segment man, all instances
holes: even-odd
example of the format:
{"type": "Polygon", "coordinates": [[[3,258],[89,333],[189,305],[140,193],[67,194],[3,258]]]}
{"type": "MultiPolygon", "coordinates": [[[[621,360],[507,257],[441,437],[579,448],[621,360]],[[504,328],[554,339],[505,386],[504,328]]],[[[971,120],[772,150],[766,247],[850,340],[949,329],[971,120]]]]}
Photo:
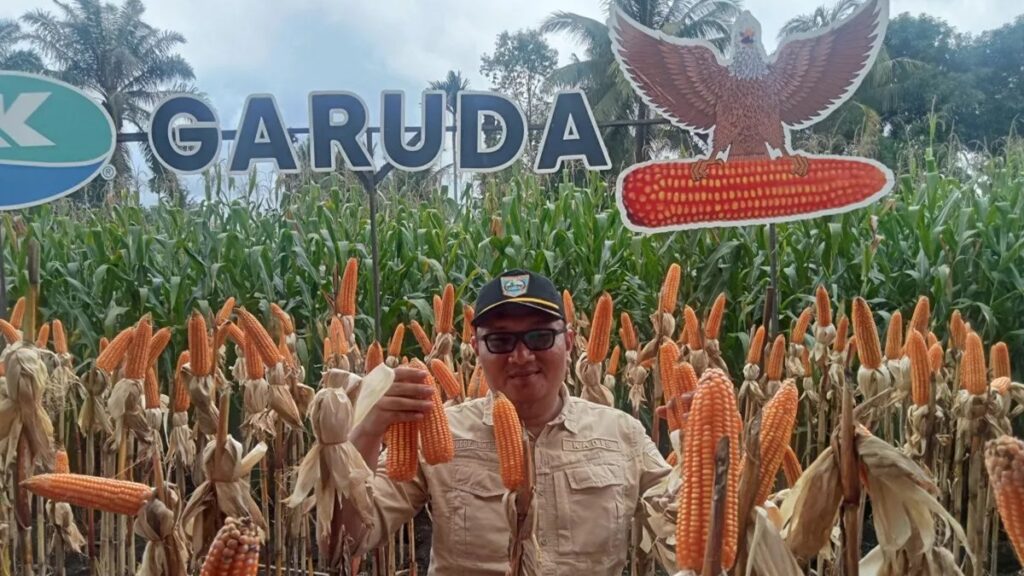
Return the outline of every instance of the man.
{"type": "MultiPolygon", "coordinates": [[[[533,542],[525,545],[524,564],[529,574],[621,574],[627,558],[629,529],[644,496],[658,491],[671,470],[638,420],[627,413],[570,396],[564,383],[574,338],[571,326],[567,326],[560,294],[547,278],[527,271],[511,269],[484,286],[478,296],[472,344],[491,390],[503,392],[512,402],[534,445],[536,523],[533,542]]],[[[427,373],[403,367],[395,370],[395,383],[352,434],[350,439],[376,474],[372,484],[376,525],[363,528],[353,513],[344,513],[345,526],[361,554],[377,546],[429,503],[433,529],[430,574],[504,575],[508,567],[509,535],[491,417],[492,395],[446,408],[455,443],[455,456],[451,462],[431,467],[420,458],[418,476],[411,482],[395,482],[387,479],[381,447],[386,429],[395,422],[420,420],[431,407],[431,388],[423,383],[427,373]]]]}

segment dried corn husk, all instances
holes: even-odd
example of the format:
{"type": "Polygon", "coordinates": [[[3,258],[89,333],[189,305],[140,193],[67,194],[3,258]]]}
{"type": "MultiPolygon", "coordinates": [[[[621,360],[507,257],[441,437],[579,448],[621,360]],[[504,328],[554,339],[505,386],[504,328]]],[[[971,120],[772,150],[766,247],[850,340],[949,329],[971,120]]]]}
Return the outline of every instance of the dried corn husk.
{"type": "Polygon", "coordinates": [[[203,453],[203,467],[206,479],[192,494],[182,514],[182,522],[186,535],[191,539],[193,555],[202,556],[216,534],[218,514],[237,517],[251,517],[263,533],[267,532],[267,524],[258,505],[250,494],[248,477],[251,470],[264,456],[268,449],[266,444],[261,442],[243,457],[242,445],[228,434],[222,450],[218,450],[217,441],[206,444],[203,453]]]}
{"type": "Polygon", "coordinates": [[[106,375],[101,370],[91,370],[82,383],[84,394],[83,403],[79,410],[77,423],[82,434],[86,436],[101,432],[108,434],[114,432],[104,397],[108,383],[106,375]]]}
{"type": "Polygon", "coordinates": [[[5,469],[17,460],[18,439],[24,434],[33,458],[48,467],[52,466],[53,452],[51,447],[54,432],[52,422],[41,404],[48,376],[45,365],[33,345],[19,342],[6,348],[4,394],[0,396],[0,449],[5,455],[5,469]]]}
{"type": "Polygon", "coordinates": [[[112,388],[107,399],[109,414],[114,424],[114,432],[107,442],[107,449],[111,451],[117,451],[122,441],[126,438],[125,431],[131,432],[139,444],[139,453],[140,459],[151,460],[153,446],[155,438],[154,432],[146,418],[144,407],[144,383],[143,379],[121,378],[112,388]]]}
{"type": "Polygon", "coordinates": [[[55,533],[50,541],[51,554],[57,538],[61,538],[64,545],[79,554],[83,553],[83,548],[87,543],[76,524],[71,505],[65,502],[56,502],[47,500],[44,505],[48,522],[55,529],[55,533]]]}
{"type": "Polygon", "coordinates": [[[196,376],[192,370],[191,363],[187,363],[182,366],[182,371],[184,375],[184,381],[188,387],[191,405],[193,407],[197,425],[200,432],[208,436],[216,434],[219,417],[219,410],[213,398],[213,392],[215,384],[215,379],[213,375],[203,376],[196,376]]]}
{"type": "Polygon", "coordinates": [[[279,362],[273,366],[267,366],[267,380],[269,384],[270,395],[269,404],[271,408],[284,423],[293,428],[302,428],[302,422],[298,406],[291,392],[288,380],[289,375],[285,370],[284,362],[279,362]]]}
{"type": "Polygon", "coordinates": [[[192,468],[195,461],[196,451],[196,446],[193,440],[189,424],[187,411],[171,413],[171,426],[168,436],[168,454],[171,460],[171,467],[179,467],[184,470],[188,470],[192,468]]]}
{"type": "Polygon", "coordinates": [[[44,407],[52,420],[57,420],[59,415],[64,412],[68,393],[73,389],[84,397],[84,390],[80,380],[73,370],[73,359],[69,353],[54,354],[56,361],[54,368],[51,372],[43,398],[44,407]]]}
{"type": "MultiPolygon", "coordinates": [[[[753,522],[749,525],[747,533],[747,545],[748,557],[745,574],[749,576],[753,574],[779,576],[802,576],[803,572],[800,568],[799,564],[780,534],[778,528],[771,519],[768,512],[764,507],[756,506],[752,512],[755,517],[753,522]]],[[[773,511],[778,511],[772,506],[773,511]]]]}
{"type": "Polygon", "coordinates": [[[189,554],[186,540],[179,521],[181,517],[181,500],[170,486],[166,486],[167,497],[171,503],[170,508],[158,498],[152,498],[137,515],[134,524],[134,532],[147,542],[136,576],[186,576],[186,560],[189,554]],[[171,555],[176,559],[171,562],[171,555]]]}
{"type": "Polygon", "coordinates": [[[805,560],[821,552],[827,557],[831,556],[831,536],[839,516],[842,493],[838,464],[831,446],[824,450],[804,472],[789,492],[780,509],[784,522],[783,536],[793,555],[805,560]]]}
{"type": "Polygon", "coordinates": [[[575,367],[578,380],[582,386],[580,398],[606,406],[613,406],[614,402],[614,396],[611,390],[604,386],[602,382],[603,368],[603,364],[590,362],[585,351],[578,359],[575,367]]]}
{"type": "Polygon", "coordinates": [[[638,352],[634,350],[626,350],[624,353],[626,364],[623,372],[625,381],[628,387],[628,398],[635,414],[637,413],[646,401],[645,386],[649,371],[638,363],[638,352]]]}

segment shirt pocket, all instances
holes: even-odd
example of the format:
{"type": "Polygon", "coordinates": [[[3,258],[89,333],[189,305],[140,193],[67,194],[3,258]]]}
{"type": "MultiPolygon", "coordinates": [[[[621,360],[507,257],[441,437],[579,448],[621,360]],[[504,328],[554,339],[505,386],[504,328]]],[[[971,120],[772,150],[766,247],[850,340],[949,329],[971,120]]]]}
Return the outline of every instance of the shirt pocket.
{"type": "Polygon", "coordinates": [[[453,485],[449,495],[450,522],[452,543],[459,557],[477,560],[507,560],[507,550],[510,531],[507,522],[502,501],[505,491],[498,473],[469,467],[457,467],[453,473],[453,485]]]}
{"type": "Polygon", "coordinates": [[[624,516],[625,473],[621,465],[601,464],[586,464],[569,468],[556,474],[558,545],[559,553],[601,555],[605,558],[625,553],[627,527],[624,516]]]}

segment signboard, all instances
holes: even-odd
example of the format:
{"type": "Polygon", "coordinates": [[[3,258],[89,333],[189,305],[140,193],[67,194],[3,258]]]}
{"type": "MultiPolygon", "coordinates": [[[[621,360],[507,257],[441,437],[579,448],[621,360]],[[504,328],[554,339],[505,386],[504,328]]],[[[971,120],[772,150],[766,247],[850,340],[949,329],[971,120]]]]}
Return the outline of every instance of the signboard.
{"type": "MultiPolygon", "coordinates": [[[[893,188],[893,173],[870,159],[812,155],[792,148],[791,131],[806,128],[827,117],[856,91],[877,57],[888,22],[888,0],[867,0],[846,18],[824,29],[786,38],[770,57],[762,45],[760,23],[747,11],[735,21],[729,58],[704,41],[672,37],[639,25],[612,3],[608,26],[615,56],[625,77],[648,105],[681,129],[705,135],[711,151],[703,158],[648,162],[628,167],[617,177],[616,198],[626,226],[643,233],[711,226],[732,226],[801,219],[846,211],[871,203],[893,188]]],[[[94,178],[113,153],[116,135],[106,111],[78,89],[47,77],[0,71],[0,210],[30,206],[68,195],[94,178]]],[[[361,96],[345,91],[316,91],[308,94],[309,166],[302,167],[275,97],[269,93],[248,96],[226,152],[229,174],[246,174],[257,164],[272,164],[279,173],[316,172],[377,170],[366,146],[369,110],[361,96]]],[[[471,173],[497,172],[515,163],[525,151],[529,126],[518,102],[495,92],[464,91],[458,94],[454,158],[457,169],[471,173]],[[482,128],[489,120],[501,127],[495,142],[483,139],[482,128]]],[[[174,94],[156,104],[146,135],[155,158],[173,174],[197,174],[215,165],[225,148],[225,129],[211,105],[192,94],[174,94]]],[[[535,157],[533,171],[542,174],[558,172],[570,159],[580,161],[587,170],[606,171],[613,166],[585,93],[575,90],[556,93],[535,157]]],[[[380,93],[380,142],[384,159],[399,170],[420,171],[438,163],[446,140],[446,93],[427,90],[420,95],[422,119],[414,145],[406,141],[406,95],[399,90],[380,93]]]]}

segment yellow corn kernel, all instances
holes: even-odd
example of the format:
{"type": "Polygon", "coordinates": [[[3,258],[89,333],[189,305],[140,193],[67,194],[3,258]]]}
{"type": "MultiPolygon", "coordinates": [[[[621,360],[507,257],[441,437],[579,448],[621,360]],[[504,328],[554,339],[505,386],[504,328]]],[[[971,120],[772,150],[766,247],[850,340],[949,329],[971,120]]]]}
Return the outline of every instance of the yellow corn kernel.
{"type": "Polygon", "coordinates": [[[607,373],[612,376],[616,375],[618,371],[621,353],[621,349],[619,345],[616,345],[613,349],[608,365],[607,369],[607,373]]]}
{"type": "Polygon", "coordinates": [[[847,346],[849,333],[849,320],[844,314],[839,320],[836,329],[836,337],[833,343],[833,350],[839,352],[845,351],[847,346]]]}
{"type": "Polygon", "coordinates": [[[516,490],[525,479],[525,469],[522,426],[514,406],[510,400],[503,394],[498,392],[495,396],[492,408],[492,416],[495,439],[498,456],[500,473],[504,487],[510,491],[516,490]]]}
{"type": "Polygon", "coordinates": [[[140,320],[135,329],[133,336],[131,345],[127,352],[124,374],[126,378],[141,380],[145,378],[148,361],[149,346],[152,335],[152,326],[150,316],[148,313],[140,320]]]}
{"type": "Polygon", "coordinates": [[[461,337],[461,341],[467,344],[471,342],[473,336],[474,330],[472,323],[474,319],[474,308],[470,305],[463,305],[463,327],[461,337]]]}
{"type": "Polygon", "coordinates": [[[150,341],[149,348],[147,356],[149,365],[155,363],[166,348],[170,341],[171,335],[171,328],[165,327],[154,333],[150,341]]]}
{"type": "Polygon", "coordinates": [[[18,298],[13,308],[10,319],[10,323],[14,326],[20,329],[23,323],[26,304],[26,300],[24,296],[18,298]]]}
{"type": "Polygon", "coordinates": [[[587,344],[587,355],[589,363],[602,363],[606,358],[609,350],[613,308],[612,297],[605,291],[600,297],[595,308],[587,344]]]}
{"type": "Polygon", "coordinates": [[[1012,383],[1009,377],[999,377],[994,379],[990,385],[990,389],[1001,396],[1006,396],[1012,383]]]}
{"type": "Polygon", "coordinates": [[[1024,561],[1024,442],[1011,436],[1003,435],[987,442],[985,446],[985,462],[990,484],[993,489],[1000,518],[1019,561],[1024,561]]]}
{"type": "Polygon", "coordinates": [[[134,334],[134,327],[129,327],[122,330],[101,352],[97,358],[96,363],[97,367],[109,374],[113,373],[121,362],[129,348],[132,342],[134,334]]]}
{"type": "Polygon", "coordinates": [[[440,319],[438,323],[438,332],[442,334],[449,334],[454,332],[454,322],[455,294],[453,284],[447,283],[443,293],[440,319]]]}
{"type": "Polygon", "coordinates": [[[701,571],[709,526],[717,443],[723,437],[728,437],[730,460],[725,501],[725,524],[723,532],[722,569],[728,571],[735,561],[738,531],[738,508],[737,495],[740,467],[739,438],[742,422],[736,408],[736,400],[732,384],[720,371],[712,369],[705,372],[697,387],[683,437],[683,483],[680,491],[676,528],[676,562],[679,569],[701,571]]]}
{"type": "Polygon", "coordinates": [[[924,337],[917,330],[912,330],[907,338],[906,353],[910,360],[911,374],[911,391],[913,403],[919,407],[927,405],[929,401],[931,386],[931,368],[928,358],[928,353],[924,337]]]}
{"type": "Polygon", "coordinates": [[[150,410],[159,409],[161,406],[161,402],[159,390],[159,384],[155,367],[151,366],[147,369],[144,384],[144,393],[145,409],[150,410]]]}
{"type": "Polygon", "coordinates": [[[693,350],[701,350],[703,347],[700,328],[700,323],[694,309],[687,304],[684,308],[684,326],[683,330],[685,335],[686,344],[693,350]]]}
{"type": "Polygon", "coordinates": [[[902,316],[900,312],[896,311],[891,316],[887,331],[885,355],[888,360],[899,360],[903,355],[903,327],[902,316]]]}
{"type": "Polygon", "coordinates": [[[435,337],[439,333],[438,328],[441,322],[443,302],[441,296],[434,294],[432,302],[433,306],[434,332],[435,337]]]}
{"type": "Polygon", "coordinates": [[[763,409],[760,433],[760,481],[755,503],[759,505],[766,501],[774,486],[778,471],[783,461],[786,449],[790,447],[790,443],[797,416],[799,396],[795,383],[792,379],[787,379],[776,393],[765,405],[763,409]]]}
{"type": "Polygon", "coordinates": [[[225,328],[227,338],[233,341],[237,347],[241,348],[244,344],[245,336],[242,330],[234,323],[230,322],[227,322],[221,325],[225,328]]]}
{"type": "Polygon", "coordinates": [[[337,316],[332,316],[328,331],[333,348],[332,353],[337,356],[346,356],[349,352],[348,340],[345,334],[341,319],[337,316]]]}
{"type": "Polygon", "coordinates": [[[294,325],[291,318],[280,306],[275,303],[271,303],[270,306],[271,312],[274,317],[281,326],[281,330],[284,335],[291,335],[294,331],[294,325]]]}
{"type": "MultiPolygon", "coordinates": [[[[432,465],[450,462],[454,457],[454,442],[453,437],[441,396],[440,388],[428,371],[425,382],[433,388],[432,402],[434,408],[424,417],[419,430],[424,459],[427,463],[432,465]]],[[[409,365],[421,370],[427,371],[427,366],[416,358],[409,365]]],[[[448,371],[451,378],[456,378],[448,371]]],[[[432,362],[440,362],[438,359],[432,362]]],[[[447,369],[447,365],[442,364],[447,369]]]]}
{"type": "MultiPolygon", "coordinates": [[[[675,342],[667,341],[659,347],[658,356],[658,365],[663,395],[663,401],[666,406],[672,406],[672,401],[681,395],[681,390],[675,369],[679,356],[679,350],[675,342]]],[[[678,430],[683,424],[676,410],[669,409],[666,414],[669,431],[678,430]]]]}
{"type": "Polygon", "coordinates": [[[990,348],[990,363],[993,379],[1003,377],[1008,378],[1012,377],[1009,352],[1006,343],[1002,342],[998,342],[990,348]]]}
{"type": "Polygon", "coordinates": [[[365,367],[364,371],[367,373],[371,372],[376,367],[384,362],[383,351],[379,342],[373,341],[369,347],[368,347],[365,359],[365,367]]]}
{"type": "Polygon", "coordinates": [[[724,293],[720,293],[716,299],[709,314],[705,327],[705,335],[708,340],[718,340],[722,323],[726,301],[726,297],[724,293]]]}
{"type": "Polygon", "coordinates": [[[235,297],[228,297],[215,316],[215,325],[218,326],[222,325],[230,319],[230,315],[233,313],[236,302],[235,297]]]}
{"type": "Polygon", "coordinates": [[[46,348],[50,337],[50,323],[45,323],[40,327],[35,344],[37,348],[46,348]]]}
{"type": "Polygon", "coordinates": [[[639,348],[639,341],[631,317],[627,311],[620,314],[620,328],[619,332],[622,345],[627,351],[637,351],[639,348]]]}
{"type": "Polygon", "coordinates": [[[255,349],[261,357],[266,366],[274,366],[282,362],[285,359],[280,350],[274,343],[269,334],[264,327],[249,311],[241,307],[238,311],[239,320],[247,342],[251,340],[255,349]]]}
{"type": "Polygon", "coordinates": [[[188,350],[184,350],[179,355],[175,369],[174,394],[174,398],[172,404],[172,412],[177,413],[186,411],[190,408],[191,399],[189,391],[184,382],[182,369],[184,365],[190,362],[190,354],[188,350]]]}
{"type": "Polygon", "coordinates": [[[385,441],[387,452],[386,473],[389,478],[396,481],[410,481],[416,476],[418,469],[418,454],[417,445],[419,436],[420,422],[412,421],[408,422],[398,422],[390,425],[386,432],[385,441]]]}
{"type": "Polygon", "coordinates": [[[678,295],[681,277],[681,266],[677,263],[672,263],[668,269],[662,284],[659,296],[659,309],[661,313],[674,314],[677,305],[678,295]]]}
{"type": "Polygon", "coordinates": [[[858,343],[858,356],[862,365],[872,370],[878,369],[881,365],[882,357],[878,334],[871,310],[866,301],[860,297],[856,297],[853,303],[853,317],[854,333],[858,343]]]}
{"type": "Polygon", "coordinates": [[[199,576],[254,576],[258,574],[260,549],[259,532],[252,520],[248,518],[239,519],[227,517],[224,524],[217,533],[204,560],[199,576]]]}
{"type": "Polygon", "coordinates": [[[153,496],[154,489],[144,484],[129,481],[75,474],[62,474],[52,473],[33,476],[21,482],[21,486],[36,495],[57,502],[65,502],[76,506],[131,516],[136,514],[153,496]]]}
{"type": "Polygon", "coordinates": [[[339,313],[343,316],[353,316],[356,312],[356,304],[358,277],[358,261],[355,257],[351,257],[347,260],[341,283],[341,288],[337,298],[336,307],[339,313]]]}
{"type": "Polygon", "coordinates": [[[808,328],[813,317],[813,311],[811,307],[806,307],[801,313],[793,327],[791,334],[790,341],[795,344],[804,345],[804,342],[808,328]]]}
{"type": "Polygon", "coordinates": [[[819,285],[816,291],[816,322],[819,327],[827,327],[832,325],[832,314],[830,301],[828,292],[823,285],[819,285]]]}
{"type": "Polygon", "coordinates": [[[764,344],[766,336],[765,326],[761,325],[756,329],[754,336],[751,340],[746,359],[746,364],[756,365],[760,364],[764,349],[764,344]]]}
{"type": "Polygon", "coordinates": [[[689,362],[683,362],[676,365],[676,373],[678,380],[680,394],[692,393],[696,390],[699,381],[694,368],[689,362]]]}
{"type": "Polygon", "coordinates": [[[785,336],[780,333],[776,337],[771,348],[766,366],[766,376],[769,381],[779,381],[782,377],[786,348],[785,336]]]}
{"type": "Polygon", "coordinates": [[[388,345],[388,357],[400,358],[403,345],[405,332],[405,324],[398,324],[395,329],[388,345]]]}
{"type": "Polygon", "coordinates": [[[66,451],[62,449],[55,452],[54,469],[54,473],[65,474],[70,473],[69,459],[66,451]]]}
{"type": "Polygon", "coordinates": [[[53,331],[54,351],[59,354],[65,354],[69,352],[66,335],[61,320],[55,319],[53,322],[53,331]]]}
{"type": "Polygon", "coordinates": [[[463,391],[461,382],[452,371],[450,367],[442,360],[436,358],[431,360],[430,369],[434,379],[440,384],[447,398],[461,400],[465,395],[463,391]]]}
{"type": "Polygon", "coordinates": [[[245,357],[246,377],[251,380],[257,380],[265,378],[265,365],[261,355],[257,349],[254,338],[246,338],[244,342],[242,350],[245,357]]]}
{"type": "Polygon", "coordinates": [[[786,446],[783,456],[782,466],[784,475],[788,486],[793,487],[804,471],[798,457],[791,446],[786,446]]]}
{"type": "Polygon", "coordinates": [[[961,374],[962,387],[971,395],[984,394],[988,388],[988,383],[983,346],[980,338],[976,332],[970,331],[966,339],[966,346],[962,361],[961,374]]]}
{"type": "Polygon", "coordinates": [[[949,347],[954,350],[963,350],[965,346],[966,342],[967,329],[959,310],[954,310],[951,317],[950,324],[950,328],[949,347]]]}
{"type": "Polygon", "coordinates": [[[410,323],[410,327],[416,340],[420,347],[424,355],[429,355],[432,349],[432,342],[418,321],[412,320],[410,323]]]}
{"type": "Polygon", "coordinates": [[[566,288],[562,294],[564,312],[566,317],[567,322],[570,326],[574,326],[576,324],[575,309],[573,299],[571,294],[566,288]]]}
{"type": "Polygon", "coordinates": [[[929,329],[930,321],[930,302],[928,298],[922,295],[918,300],[911,318],[910,328],[919,332],[923,335],[927,335],[930,331],[929,329]]]}
{"type": "Polygon", "coordinates": [[[940,343],[936,342],[928,349],[928,357],[929,367],[932,372],[935,373],[940,371],[944,362],[944,352],[940,343]]]}
{"type": "Polygon", "coordinates": [[[193,310],[188,323],[188,345],[191,359],[190,363],[192,374],[201,377],[209,375],[212,371],[211,358],[206,321],[202,314],[197,311],[193,310]]]}

